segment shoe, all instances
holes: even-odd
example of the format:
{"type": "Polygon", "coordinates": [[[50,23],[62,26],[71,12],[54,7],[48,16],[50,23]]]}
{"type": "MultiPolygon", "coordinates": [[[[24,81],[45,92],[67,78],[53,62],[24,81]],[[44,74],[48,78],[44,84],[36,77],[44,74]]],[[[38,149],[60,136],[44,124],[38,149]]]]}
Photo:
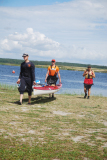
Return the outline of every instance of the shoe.
{"type": "Polygon", "coordinates": [[[19,101],[18,104],[21,105],[22,105],[22,102],[19,101]]]}
{"type": "Polygon", "coordinates": [[[54,98],[54,95],[52,95],[52,98],[54,98]]]}
{"type": "Polygon", "coordinates": [[[28,103],[28,105],[31,105],[31,103],[28,103]]]}
{"type": "Polygon", "coordinates": [[[87,96],[87,93],[86,92],[84,98],[88,97],[87,96]]]}
{"type": "Polygon", "coordinates": [[[89,95],[87,98],[88,99],[90,99],[89,95]]]}

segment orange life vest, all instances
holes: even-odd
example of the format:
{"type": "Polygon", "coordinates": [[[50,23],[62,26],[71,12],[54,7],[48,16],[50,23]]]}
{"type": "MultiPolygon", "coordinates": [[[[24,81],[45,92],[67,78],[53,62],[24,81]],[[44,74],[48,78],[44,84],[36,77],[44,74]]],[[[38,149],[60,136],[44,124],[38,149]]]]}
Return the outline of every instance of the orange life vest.
{"type": "Polygon", "coordinates": [[[49,76],[56,76],[59,70],[59,68],[57,66],[53,67],[52,66],[52,65],[48,67],[49,72],[49,76]]]}

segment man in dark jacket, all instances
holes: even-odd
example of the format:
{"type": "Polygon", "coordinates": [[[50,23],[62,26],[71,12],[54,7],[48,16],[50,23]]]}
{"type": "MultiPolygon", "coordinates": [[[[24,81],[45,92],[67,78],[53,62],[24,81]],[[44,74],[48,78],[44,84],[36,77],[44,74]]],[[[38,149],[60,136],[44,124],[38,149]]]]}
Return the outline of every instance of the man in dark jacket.
{"type": "Polygon", "coordinates": [[[19,88],[20,96],[20,100],[19,104],[21,105],[22,104],[23,94],[25,90],[26,89],[28,93],[28,104],[31,104],[31,99],[32,89],[32,85],[35,85],[36,84],[35,79],[35,67],[33,63],[28,60],[29,56],[28,54],[24,53],[22,57],[24,58],[24,61],[25,62],[21,63],[20,69],[20,73],[19,78],[17,82],[17,84],[20,84],[20,90],[19,88]]]}

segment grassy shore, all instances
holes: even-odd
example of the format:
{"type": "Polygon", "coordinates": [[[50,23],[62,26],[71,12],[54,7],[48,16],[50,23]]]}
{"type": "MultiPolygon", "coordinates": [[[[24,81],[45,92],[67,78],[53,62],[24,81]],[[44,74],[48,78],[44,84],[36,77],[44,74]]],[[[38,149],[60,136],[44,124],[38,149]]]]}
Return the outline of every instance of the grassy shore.
{"type": "MultiPolygon", "coordinates": [[[[86,69],[86,67],[81,67],[67,66],[59,66],[61,65],[58,66],[60,70],[66,70],[79,71],[85,71],[86,69]]],[[[91,69],[94,70],[96,72],[107,73],[107,69],[93,68],[91,69]]],[[[36,68],[48,68],[49,65],[35,65],[36,68]]]]}
{"type": "Polygon", "coordinates": [[[19,95],[17,89],[12,87],[8,88],[1,86],[0,89],[0,160],[17,160],[21,159],[26,160],[84,160],[107,160],[107,97],[92,96],[91,99],[83,99],[83,96],[79,95],[58,95],[56,94],[54,99],[49,99],[48,95],[36,97],[37,96],[32,96],[32,105],[27,105],[27,95],[25,92],[24,96],[23,105],[18,105],[19,95]]]}
{"type": "MultiPolygon", "coordinates": [[[[68,66],[58,65],[59,69],[62,70],[67,70],[80,71],[85,71],[86,69],[86,67],[82,67],[68,66]]],[[[94,70],[96,72],[107,73],[107,69],[93,68],[91,69],[94,70]]],[[[21,66],[19,64],[15,64],[5,63],[0,63],[0,65],[4,65],[15,66],[21,66]]],[[[36,68],[48,68],[49,65],[35,65],[36,68]]]]}

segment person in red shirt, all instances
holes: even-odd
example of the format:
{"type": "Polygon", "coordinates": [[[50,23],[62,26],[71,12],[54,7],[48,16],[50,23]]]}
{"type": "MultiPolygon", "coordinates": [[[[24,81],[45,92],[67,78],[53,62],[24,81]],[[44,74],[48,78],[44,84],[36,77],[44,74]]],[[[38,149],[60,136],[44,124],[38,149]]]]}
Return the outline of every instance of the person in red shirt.
{"type": "MultiPolygon", "coordinates": [[[[59,78],[59,83],[61,83],[61,79],[59,71],[59,67],[54,64],[56,63],[55,59],[52,59],[51,63],[52,62],[51,66],[48,67],[48,70],[46,74],[45,81],[46,83],[47,81],[47,84],[55,86],[58,79],[59,78]],[[57,77],[58,74],[58,78],[57,77]]],[[[52,93],[52,98],[54,98],[54,93],[52,93]]],[[[51,94],[49,94],[49,98],[51,98],[51,94]]]]}
{"type": "Polygon", "coordinates": [[[86,98],[86,96],[88,100],[90,97],[91,87],[93,84],[93,78],[95,78],[95,74],[93,70],[91,70],[91,66],[87,66],[89,67],[84,71],[83,76],[84,77],[85,75],[84,84],[84,90],[85,94],[84,98],[86,98]],[[87,90],[88,91],[88,98],[87,96],[87,90]]]}

